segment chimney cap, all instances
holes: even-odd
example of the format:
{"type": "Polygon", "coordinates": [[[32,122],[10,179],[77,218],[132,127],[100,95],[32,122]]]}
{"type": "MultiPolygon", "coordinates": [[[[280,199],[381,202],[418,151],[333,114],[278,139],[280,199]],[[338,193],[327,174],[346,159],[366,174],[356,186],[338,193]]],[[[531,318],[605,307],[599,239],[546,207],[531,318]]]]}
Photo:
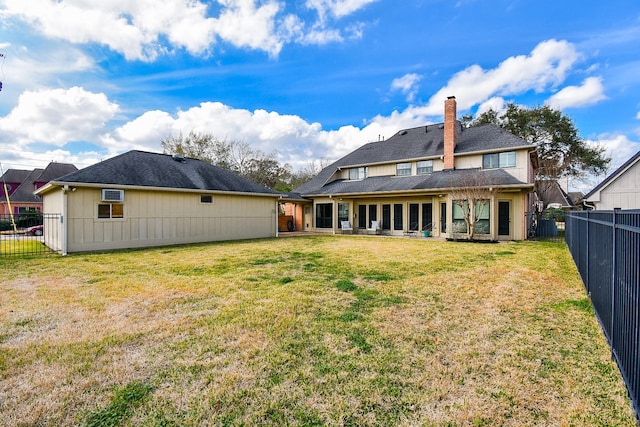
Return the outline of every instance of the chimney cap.
{"type": "Polygon", "coordinates": [[[457,97],[453,96],[448,96],[447,99],[454,99],[457,97]]]}

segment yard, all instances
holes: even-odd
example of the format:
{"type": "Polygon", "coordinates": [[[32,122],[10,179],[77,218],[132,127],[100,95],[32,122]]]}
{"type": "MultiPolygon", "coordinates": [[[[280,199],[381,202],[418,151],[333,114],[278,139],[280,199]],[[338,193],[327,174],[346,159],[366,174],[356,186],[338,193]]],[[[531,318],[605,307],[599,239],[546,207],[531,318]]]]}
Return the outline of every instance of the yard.
{"type": "Polygon", "coordinates": [[[343,236],[308,236],[300,237],[78,255],[0,258],[0,425],[173,426],[231,425],[392,425],[409,426],[636,425],[625,390],[564,243],[525,242],[496,244],[467,244],[431,240],[343,236]]]}

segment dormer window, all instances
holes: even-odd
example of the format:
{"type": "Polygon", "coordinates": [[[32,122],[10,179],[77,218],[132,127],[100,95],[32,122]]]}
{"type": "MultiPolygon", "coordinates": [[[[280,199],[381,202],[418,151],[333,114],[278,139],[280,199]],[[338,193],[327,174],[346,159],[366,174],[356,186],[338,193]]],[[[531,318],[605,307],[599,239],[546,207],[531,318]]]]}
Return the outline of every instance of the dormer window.
{"type": "Polygon", "coordinates": [[[412,167],[410,162],[406,162],[404,163],[400,163],[396,164],[396,175],[399,176],[410,176],[412,171],[411,172],[412,167]]]}
{"type": "Polygon", "coordinates": [[[515,151],[508,152],[487,154],[483,155],[483,169],[503,168],[514,167],[516,166],[516,158],[515,151]]]}
{"type": "Polygon", "coordinates": [[[368,174],[368,167],[360,167],[358,168],[353,168],[349,169],[349,179],[352,180],[361,180],[366,178],[368,174]]]}
{"type": "Polygon", "coordinates": [[[428,174],[433,172],[433,160],[426,160],[424,161],[418,161],[417,164],[417,174],[419,175],[424,174],[428,174]]]}

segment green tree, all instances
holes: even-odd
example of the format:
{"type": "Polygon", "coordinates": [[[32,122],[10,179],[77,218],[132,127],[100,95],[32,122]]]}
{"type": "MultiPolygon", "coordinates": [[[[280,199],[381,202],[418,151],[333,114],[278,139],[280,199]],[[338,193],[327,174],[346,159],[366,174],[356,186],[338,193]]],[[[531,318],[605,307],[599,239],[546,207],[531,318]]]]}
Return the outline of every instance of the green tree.
{"type": "Polygon", "coordinates": [[[607,172],[610,161],[604,154],[604,147],[597,147],[591,146],[579,136],[579,132],[570,117],[548,106],[539,106],[535,108],[527,108],[518,106],[512,103],[508,105],[504,113],[500,114],[493,110],[488,110],[469,123],[471,127],[489,123],[495,124],[522,138],[528,142],[536,145],[538,164],[535,180],[540,193],[539,196],[544,202],[546,190],[550,190],[550,185],[555,185],[559,179],[564,177],[583,178],[589,175],[600,175],[607,172]]]}

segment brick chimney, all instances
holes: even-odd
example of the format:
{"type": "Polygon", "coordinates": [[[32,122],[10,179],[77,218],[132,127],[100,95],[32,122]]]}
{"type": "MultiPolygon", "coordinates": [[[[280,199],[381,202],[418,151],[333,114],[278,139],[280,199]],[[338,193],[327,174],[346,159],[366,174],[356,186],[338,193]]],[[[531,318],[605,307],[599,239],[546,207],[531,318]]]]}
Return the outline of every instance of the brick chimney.
{"type": "Polygon", "coordinates": [[[444,112],[444,169],[454,169],[455,164],[454,159],[454,153],[457,142],[456,121],[457,117],[457,106],[455,96],[450,96],[445,101],[444,112]]]}

